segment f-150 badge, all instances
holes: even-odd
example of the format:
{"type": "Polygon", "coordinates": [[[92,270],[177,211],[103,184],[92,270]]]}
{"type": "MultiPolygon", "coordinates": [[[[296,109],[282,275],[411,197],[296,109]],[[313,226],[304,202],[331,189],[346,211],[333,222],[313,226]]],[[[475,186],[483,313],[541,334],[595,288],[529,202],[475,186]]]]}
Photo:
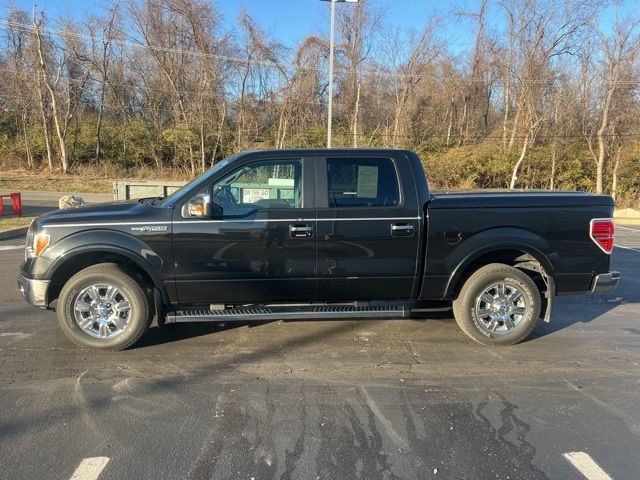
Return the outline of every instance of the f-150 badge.
{"type": "Polygon", "coordinates": [[[168,226],[164,225],[145,225],[143,226],[130,227],[132,231],[143,232],[165,232],[168,230],[168,226]]]}

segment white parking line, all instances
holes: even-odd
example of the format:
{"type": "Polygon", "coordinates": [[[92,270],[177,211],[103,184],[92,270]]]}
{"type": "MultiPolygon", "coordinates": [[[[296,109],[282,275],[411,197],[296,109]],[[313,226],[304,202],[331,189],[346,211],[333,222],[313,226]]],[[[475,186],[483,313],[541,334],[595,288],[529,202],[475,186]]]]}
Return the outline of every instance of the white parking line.
{"type": "Polygon", "coordinates": [[[109,457],[92,457],[83,459],[73,474],[70,480],[96,480],[109,461],[109,457]]]}
{"type": "Polygon", "coordinates": [[[591,456],[584,452],[569,452],[562,455],[588,480],[613,480],[610,476],[593,460],[591,456]]]}

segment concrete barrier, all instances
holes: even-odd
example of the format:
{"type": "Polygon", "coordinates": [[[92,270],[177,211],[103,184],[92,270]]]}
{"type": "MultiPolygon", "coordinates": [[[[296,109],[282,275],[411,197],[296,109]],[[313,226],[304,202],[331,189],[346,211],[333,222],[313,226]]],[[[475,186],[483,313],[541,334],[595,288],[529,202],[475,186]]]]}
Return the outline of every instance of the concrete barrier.
{"type": "Polygon", "coordinates": [[[149,197],[166,196],[177,190],[187,182],[173,182],[151,181],[117,181],[113,183],[113,190],[114,200],[125,200],[149,197]]]}

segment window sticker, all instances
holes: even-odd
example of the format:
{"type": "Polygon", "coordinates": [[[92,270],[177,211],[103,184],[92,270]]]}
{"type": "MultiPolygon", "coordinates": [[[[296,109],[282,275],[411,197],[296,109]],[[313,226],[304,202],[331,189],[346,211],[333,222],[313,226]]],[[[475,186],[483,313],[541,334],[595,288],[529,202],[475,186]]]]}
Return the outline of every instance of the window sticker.
{"type": "Polygon", "coordinates": [[[357,191],[358,192],[357,196],[363,198],[377,198],[378,194],[377,192],[378,184],[378,166],[367,166],[359,165],[358,168],[357,191]]]}
{"type": "Polygon", "coordinates": [[[243,196],[243,203],[248,204],[255,203],[260,200],[265,200],[269,199],[270,195],[270,190],[267,188],[264,189],[260,188],[244,188],[242,198],[243,196]]]}

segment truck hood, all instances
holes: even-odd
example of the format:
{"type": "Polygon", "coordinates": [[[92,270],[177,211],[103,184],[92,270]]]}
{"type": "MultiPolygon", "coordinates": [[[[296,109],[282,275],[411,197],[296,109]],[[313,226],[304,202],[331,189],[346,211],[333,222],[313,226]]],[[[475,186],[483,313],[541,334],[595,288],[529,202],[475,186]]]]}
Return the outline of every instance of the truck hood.
{"type": "Polygon", "coordinates": [[[143,221],[157,216],[158,210],[164,210],[136,201],[120,201],[108,203],[84,205],[76,207],[57,210],[47,213],[35,219],[32,225],[32,230],[37,230],[48,225],[55,224],[57,225],[64,224],[126,222],[143,221]]]}

